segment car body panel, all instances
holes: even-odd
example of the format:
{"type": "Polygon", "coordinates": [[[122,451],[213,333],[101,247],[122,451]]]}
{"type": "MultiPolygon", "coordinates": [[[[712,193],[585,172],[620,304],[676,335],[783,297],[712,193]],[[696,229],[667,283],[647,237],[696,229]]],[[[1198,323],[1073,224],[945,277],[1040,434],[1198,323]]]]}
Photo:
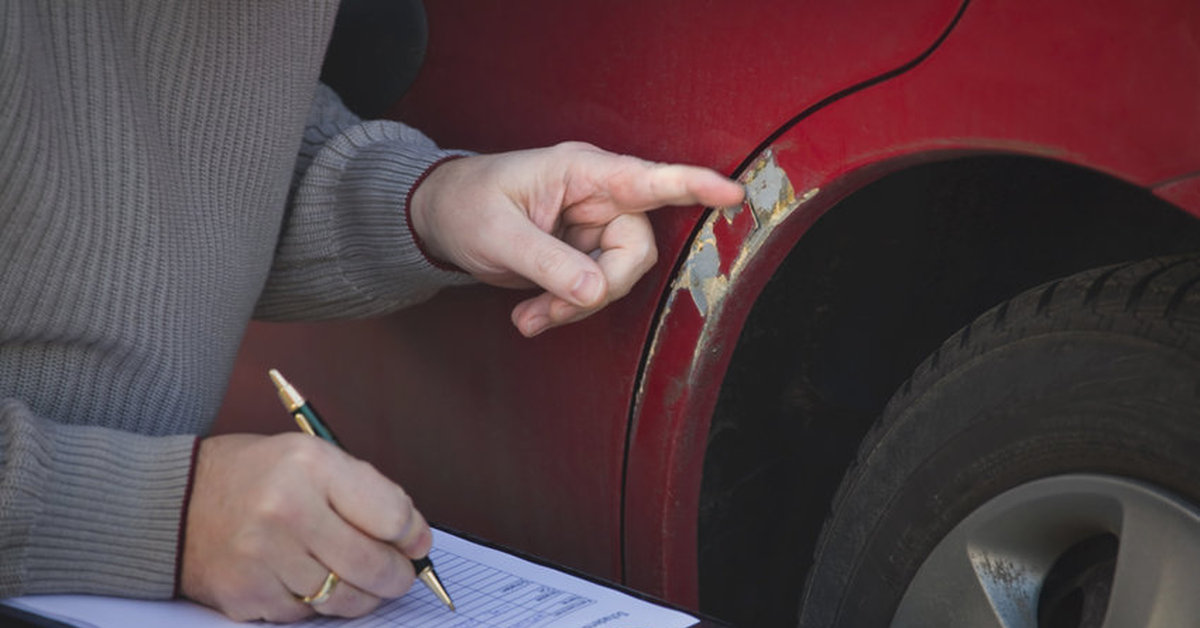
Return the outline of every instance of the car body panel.
{"type": "Polygon", "coordinates": [[[848,193],[889,172],[926,161],[983,153],[1021,154],[1076,163],[1146,187],[1163,184],[1159,195],[1197,212],[1196,179],[1174,180],[1200,166],[1200,55],[1195,54],[1200,17],[1194,5],[1179,1],[1168,14],[1191,17],[1183,23],[1114,3],[1071,12],[1060,4],[1053,10],[1037,5],[975,0],[949,36],[929,58],[907,72],[829,104],[781,134],[763,154],[784,173],[792,204],[784,222],[756,224],[750,218],[755,211],[710,213],[694,240],[674,282],[652,343],[635,407],[626,489],[626,553],[628,584],[692,602],[697,513],[705,440],[721,380],[750,307],[775,268],[807,228],[848,193]],[[718,302],[709,293],[697,299],[691,261],[706,253],[717,256],[707,280],[721,285],[718,302]],[[1054,29],[1069,24],[1060,37],[1054,29]],[[1144,58],[1130,52],[1150,50],[1144,58]]]}
{"type": "Polygon", "coordinates": [[[809,226],[848,193],[890,171],[926,161],[980,152],[1018,153],[1069,161],[1148,187],[1200,211],[1197,187],[1182,177],[1200,171],[1200,8],[1182,0],[1159,3],[1154,12],[1116,3],[1009,3],[973,0],[950,36],[921,63],[877,84],[854,90],[921,57],[952,22],[961,4],[948,1],[884,2],[523,3],[447,0],[429,4],[430,42],[427,66],[393,114],[426,131],[441,144],[493,151],[578,139],[653,159],[691,161],[732,173],[739,163],[769,158],[794,191],[777,220],[755,225],[756,211],[671,209],[653,214],[661,260],[626,298],[586,321],[528,340],[508,324],[509,309],[526,295],[479,286],[444,291],[432,302],[379,320],[315,325],[254,325],[246,338],[219,429],[290,430],[264,375],[267,367],[279,367],[334,421],[348,447],[403,484],[429,518],[682,603],[696,604],[696,508],[709,415],[743,321],[770,274],[809,226]],[[726,285],[712,297],[691,280],[724,276],[726,285]],[[766,148],[762,141],[794,122],[766,148]]]}
{"type": "Polygon", "coordinates": [[[609,2],[600,0],[509,2],[469,0],[428,2],[430,45],[422,74],[393,114],[425,131],[441,144],[490,151],[545,145],[564,140],[591,140],[606,148],[651,159],[699,163],[727,172],[755,152],[755,147],[797,112],[844,88],[882,74],[914,58],[940,34],[961,3],[957,0],[924,0],[902,3],[881,0],[856,0],[847,2],[766,0],[739,2],[732,0],[609,2]]]}

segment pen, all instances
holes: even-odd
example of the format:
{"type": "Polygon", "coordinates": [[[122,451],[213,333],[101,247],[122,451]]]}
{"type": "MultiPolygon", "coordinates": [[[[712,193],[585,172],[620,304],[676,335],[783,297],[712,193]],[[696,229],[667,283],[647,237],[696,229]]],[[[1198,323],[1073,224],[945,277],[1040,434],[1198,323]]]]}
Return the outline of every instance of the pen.
{"type": "MultiPolygon", "coordinates": [[[[320,417],[313,406],[275,369],[269,369],[269,375],[277,390],[281,401],[291,414],[301,430],[311,435],[319,437],[343,449],[341,444],[325,422],[320,417]]],[[[430,558],[426,557],[411,560],[417,578],[429,588],[436,597],[449,607],[453,612],[456,608],[436,573],[430,558]]]]}

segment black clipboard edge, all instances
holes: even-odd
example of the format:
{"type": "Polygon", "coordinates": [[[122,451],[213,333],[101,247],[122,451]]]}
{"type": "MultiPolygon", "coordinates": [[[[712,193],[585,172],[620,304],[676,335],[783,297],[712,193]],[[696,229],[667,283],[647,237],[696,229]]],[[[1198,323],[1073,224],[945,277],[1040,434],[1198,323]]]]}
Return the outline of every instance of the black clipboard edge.
{"type": "Polygon", "coordinates": [[[29,611],[5,603],[4,599],[0,599],[0,626],[19,628],[76,628],[76,627],[58,620],[29,611]]]}

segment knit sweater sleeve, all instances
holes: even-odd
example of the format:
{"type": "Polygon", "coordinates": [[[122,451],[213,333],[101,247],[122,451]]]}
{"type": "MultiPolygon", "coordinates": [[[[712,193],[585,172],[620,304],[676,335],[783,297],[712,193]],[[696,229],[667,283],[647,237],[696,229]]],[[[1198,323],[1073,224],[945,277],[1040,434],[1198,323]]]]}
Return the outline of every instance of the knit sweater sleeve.
{"type": "Polygon", "coordinates": [[[470,153],[439,149],[430,139],[411,127],[389,120],[362,121],[349,112],[330,88],[319,84],[301,146],[290,201],[271,272],[255,311],[256,318],[271,320],[320,319],[367,316],[391,311],[429,298],[442,287],[473,282],[469,275],[435,266],[424,255],[414,237],[406,213],[411,193],[427,172],[443,160],[470,153]]]}
{"type": "Polygon", "coordinates": [[[175,593],[183,518],[196,442],[195,436],[148,437],[101,427],[66,425],[34,416],[21,401],[4,400],[0,402],[0,597],[40,593],[71,592],[146,598],[169,598],[175,593]]]}

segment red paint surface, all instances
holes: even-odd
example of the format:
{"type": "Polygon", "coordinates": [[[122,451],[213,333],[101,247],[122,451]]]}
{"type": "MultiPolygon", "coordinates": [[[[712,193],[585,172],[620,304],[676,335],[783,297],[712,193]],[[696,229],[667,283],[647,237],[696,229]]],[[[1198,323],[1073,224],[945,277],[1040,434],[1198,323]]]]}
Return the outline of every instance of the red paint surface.
{"type": "Polygon", "coordinates": [[[484,150],[505,150],[579,138],[650,159],[699,162],[728,172],[784,121],[828,94],[891,69],[913,57],[943,29],[958,0],[925,0],[901,3],[884,0],[827,1],[761,0],[753,2],[715,0],[620,2],[597,0],[506,2],[498,0],[440,0],[427,3],[431,43],[425,66],[412,92],[395,113],[444,144],[484,150]]]}
{"type": "MultiPolygon", "coordinates": [[[[662,260],[626,299],[588,321],[528,341],[519,337],[508,323],[508,309],[522,296],[482,287],[448,292],[429,304],[384,319],[332,325],[254,327],[248,336],[221,422],[221,429],[291,430],[266,380],[265,368],[276,365],[316,402],[350,448],[404,484],[429,518],[613,579],[627,573],[629,584],[682,602],[695,603],[696,497],[709,416],[739,328],[766,278],[814,218],[844,194],[890,168],[960,152],[992,150],[1049,156],[1090,166],[1147,186],[1200,170],[1200,7],[1184,0],[1156,3],[1155,10],[1114,4],[974,1],[958,29],[931,58],[906,74],[846,98],[800,122],[774,146],[798,193],[819,186],[823,192],[776,231],[705,327],[689,297],[678,299],[661,323],[639,398],[635,380],[672,267],[702,214],[696,209],[667,209],[654,214],[662,260]]],[[[577,138],[649,158],[691,161],[729,171],[781,124],[824,97],[913,59],[946,27],[958,4],[949,0],[914,2],[539,2],[513,3],[440,0],[430,3],[431,47],[423,76],[396,112],[446,145],[497,151],[577,138]]],[[[745,232],[740,223],[717,229],[725,269],[745,232]]]]}

